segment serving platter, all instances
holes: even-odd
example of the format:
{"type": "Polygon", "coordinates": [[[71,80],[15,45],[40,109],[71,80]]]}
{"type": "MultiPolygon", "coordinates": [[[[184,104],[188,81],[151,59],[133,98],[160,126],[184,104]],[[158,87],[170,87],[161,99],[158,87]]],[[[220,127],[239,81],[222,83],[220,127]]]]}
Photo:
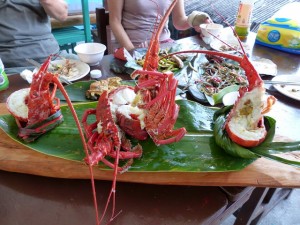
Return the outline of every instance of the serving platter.
{"type": "Polygon", "coordinates": [[[76,81],[84,77],[89,74],[90,70],[90,66],[87,64],[79,60],[69,59],[64,59],[60,60],[57,60],[51,61],[51,63],[49,67],[49,70],[58,71],[58,68],[66,67],[68,63],[70,66],[71,64],[71,70],[66,74],[61,74],[62,77],[66,80],[71,82],[76,81]]]}
{"type": "MultiPolygon", "coordinates": [[[[224,40],[221,41],[217,39],[215,39],[210,43],[210,47],[214,50],[216,51],[227,52],[232,52],[241,51],[241,48],[239,43],[235,37],[234,37],[224,40]],[[223,42],[227,43],[230,46],[225,45],[223,42]]],[[[242,45],[246,53],[251,51],[251,49],[250,45],[246,43],[242,43],[242,45]]]]}
{"type": "MultiPolygon", "coordinates": [[[[131,74],[134,70],[138,69],[142,69],[141,65],[137,63],[137,60],[145,57],[148,48],[137,48],[131,53],[132,57],[129,61],[125,61],[115,58],[113,58],[110,64],[110,69],[118,74],[131,74]]],[[[183,61],[182,59],[183,65],[181,68],[176,68],[172,71],[179,82],[179,86],[184,87],[182,86],[187,86],[193,81],[192,77],[192,69],[190,65],[194,66],[196,61],[203,60],[203,53],[199,56],[193,53],[189,54],[184,54],[186,58],[183,61]]],[[[161,51],[164,51],[168,53],[172,53],[187,50],[192,50],[201,49],[200,45],[192,44],[173,44],[170,46],[166,45],[162,46],[161,51]]]]}
{"type": "MultiPolygon", "coordinates": [[[[290,98],[300,101],[300,86],[294,85],[288,85],[276,84],[275,83],[274,88],[282,94],[290,98]]],[[[294,75],[281,75],[273,78],[272,81],[280,81],[285,82],[289,81],[294,82],[300,82],[300,76],[294,75]]]]}

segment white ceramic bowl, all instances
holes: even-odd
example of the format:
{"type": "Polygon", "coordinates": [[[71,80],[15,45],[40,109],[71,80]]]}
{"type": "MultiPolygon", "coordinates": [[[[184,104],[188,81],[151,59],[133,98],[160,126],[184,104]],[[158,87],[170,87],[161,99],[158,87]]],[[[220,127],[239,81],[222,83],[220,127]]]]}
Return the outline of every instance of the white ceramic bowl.
{"type": "Polygon", "coordinates": [[[104,53],[106,49],[106,46],[100,43],[83,43],[75,46],[74,50],[77,54],[79,58],[81,61],[86,63],[91,66],[93,66],[99,64],[103,57],[104,53]]]}
{"type": "Polygon", "coordinates": [[[208,38],[212,38],[214,37],[211,34],[215,35],[214,36],[218,36],[221,32],[223,28],[223,25],[214,23],[211,23],[207,24],[201,24],[200,26],[201,32],[203,36],[208,38]]]}

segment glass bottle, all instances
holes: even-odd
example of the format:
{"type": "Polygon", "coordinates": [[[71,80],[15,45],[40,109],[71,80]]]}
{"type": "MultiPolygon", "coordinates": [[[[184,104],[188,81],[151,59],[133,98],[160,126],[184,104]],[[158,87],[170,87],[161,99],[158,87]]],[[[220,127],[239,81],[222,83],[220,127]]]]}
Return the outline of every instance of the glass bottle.
{"type": "Polygon", "coordinates": [[[0,91],[7,89],[9,85],[9,81],[6,74],[4,70],[4,66],[0,57],[0,91]]]}
{"type": "Polygon", "coordinates": [[[239,4],[239,7],[235,24],[235,30],[238,36],[242,41],[247,39],[247,37],[250,31],[251,22],[253,7],[253,0],[241,0],[239,4]]]}

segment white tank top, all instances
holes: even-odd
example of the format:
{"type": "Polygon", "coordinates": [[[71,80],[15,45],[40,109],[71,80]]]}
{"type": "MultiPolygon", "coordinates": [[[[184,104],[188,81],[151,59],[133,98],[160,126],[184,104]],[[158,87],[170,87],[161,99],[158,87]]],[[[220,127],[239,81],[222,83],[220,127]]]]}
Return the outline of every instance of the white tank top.
{"type": "MultiPolygon", "coordinates": [[[[158,12],[159,13],[158,22],[160,21],[162,17],[165,13],[170,5],[172,1],[170,0],[159,0],[155,1],[145,0],[124,0],[124,3],[122,19],[122,24],[124,28],[132,42],[135,47],[139,47],[140,44],[151,39],[153,30],[155,25],[157,25],[156,21],[158,12]],[[157,1],[157,4],[153,3],[157,1]]],[[[165,25],[160,37],[160,41],[164,41],[170,38],[170,32],[168,28],[168,21],[165,25]]]]}

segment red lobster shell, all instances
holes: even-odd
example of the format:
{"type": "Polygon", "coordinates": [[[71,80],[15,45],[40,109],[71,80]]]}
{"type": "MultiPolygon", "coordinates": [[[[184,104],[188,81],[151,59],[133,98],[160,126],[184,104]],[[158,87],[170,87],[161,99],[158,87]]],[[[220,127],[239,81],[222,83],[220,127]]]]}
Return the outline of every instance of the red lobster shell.
{"type": "Polygon", "coordinates": [[[33,141],[40,136],[63,122],[63,117],[60,110],[60,102],[58,98],[54,98],[59,81],[56,74],[49,73],[47,70],[51,60],[51,56],[49,56],[45,63],[41,67],[33,76],[33,77],[30,89],[22,89],[13,93],[8,97],[6,105],[10,113],[15,117],[19,130],[18,136],[27,142],[33,141]],[[50,89],[50,84],[54,85],[52,92],[50,89]]]}

